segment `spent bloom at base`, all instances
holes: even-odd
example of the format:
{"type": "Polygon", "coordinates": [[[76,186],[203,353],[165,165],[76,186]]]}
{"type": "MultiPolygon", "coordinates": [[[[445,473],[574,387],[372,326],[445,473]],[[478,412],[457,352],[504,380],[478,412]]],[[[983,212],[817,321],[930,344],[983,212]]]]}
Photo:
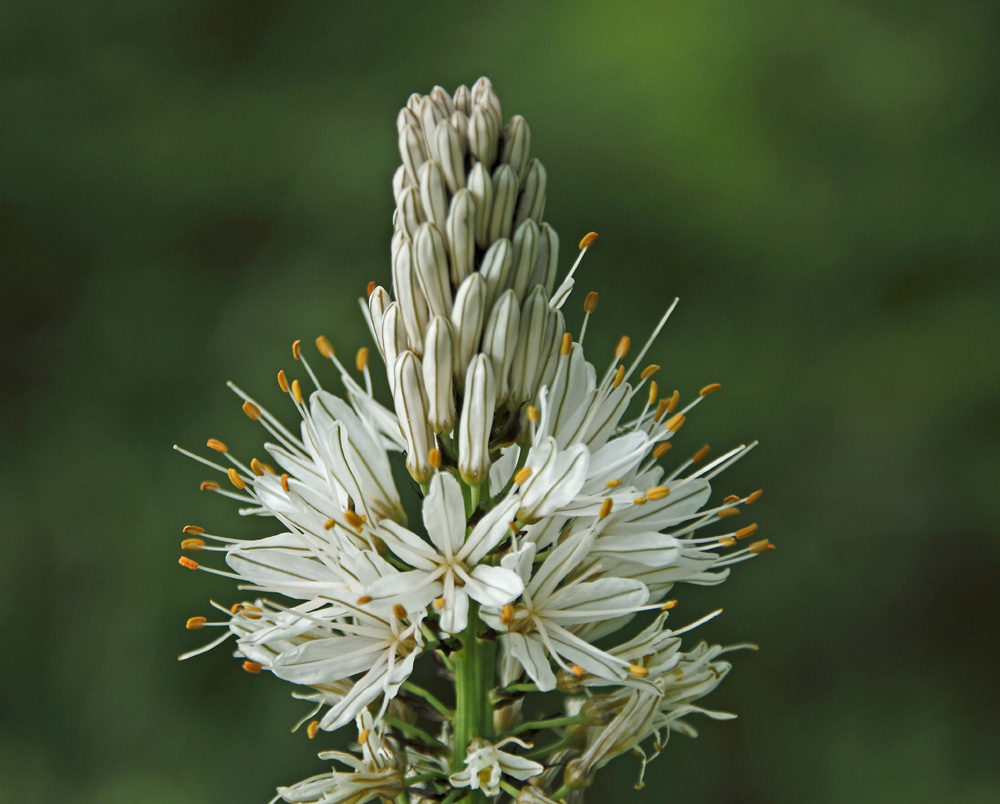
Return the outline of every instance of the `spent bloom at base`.
{"type": "Polygon", "coordinates": [[[598,237],[586,234],[570,267],[560,270],[560,239],[544,218],[548,174],[532,152],[531,130],[519,114],[508,119],[489,80],[412,97],[396,118],[400,163],[391,183],[395,206],[385,283],[369,282],[360,307],[373,344],[344,362],[326,336],[315,338],[316,366],[300,340],[291,346],[294,369],[276,375],[287,409],[274,412],[233,384],[245,415],[264,431],[264,446],[249,460],[235,456],[217,437],[207,440],[208,455],[180,450],[216,473],[200,487],[237,502],[240,515],[266,518],[274,527],[263,539],[191,525],[184,528],[182,566],[232,578],[243,598],[187,620],[187,629],[216,628],[216,637],[181,658],[228,643],[245,671],[287,681],[304,707],[299,725],[310,740],[354,724],[357,748],[319,753],[339,768],[279,789],[275,801],[314,803],[391,801],[405,791],[411,800],[551,802],[572,796],[577,803],[602,767],[626,751],[655,757],[673,731],[695,736],[689,717],[730,718],[699,703],[730,671],[722,654],[749,645],[683,645],[683,635],[719,612],[672,627],[678,584],[719,585],[735,565],[774,548],[751,523],[732,528],[733,518],[761,496],[760,490],[717,496],[715,479],[754,446],[738,444],[713,457],[706,445],[678,455],[696,407],[720,388],[714,383],[683,393],[659,386],[661,366],[647,360],[660,333],[677,304],[675,298],[635,354],[629,336],[597,348],[606,356],[595,365],[583,352],[587,326],[599,303],[596,292],[569,308],[583,259],[598,237]]]}

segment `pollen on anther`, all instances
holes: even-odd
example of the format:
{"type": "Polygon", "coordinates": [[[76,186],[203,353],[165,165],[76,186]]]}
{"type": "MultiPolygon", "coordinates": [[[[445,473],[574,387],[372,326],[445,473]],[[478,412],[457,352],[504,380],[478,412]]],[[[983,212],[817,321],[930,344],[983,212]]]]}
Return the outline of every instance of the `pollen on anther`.
{"type": "Polygon", "coordinates": [[[244,607],[244,603],[234,603],[230,608],[231,615],[235,615],[241,611],[244,607]]]}
{"type": "Polygon", "coordinates": [[[712,383],[702,388],[699,393],[700,396],[706,396],[718,390],[722,387],[720,383],[712,383]]]}
{"type": "Polygon", "coordinates": [[[348,510],[343,515],[348,524],[357,531],[360,532],[365,520],[359,515],[356,512],[348,510]]]}
{"type": "Polygon", "coordinates": [[[309,739],[314,739],[319,731],[319,725],[320,725],[318,720],[313,720],[307,725],[306,732],[309,739]]]}
{"type": "Polygon", "coordinates": [[[301,360],[301,339],[296,339],[292,345],[292,352],[294,360],[301,360]]]}
{"type": "Polygon", "coordinates": [[[658,385],[655,381],[651,381],[648,394],[648,404],[652,405],[656,403],[658,396],[658,385]]]}
{"type": "Polygon", "coordinates": [[[187,630],[197,630],[203,628],[207,622],[207,618],[202,616],[196,616],[188,619],[186,622],[185,626],[187,630]]]}
{"type": "Polygon", "coordinates": [[[740,499],[738,495],[727,495],[723,500],[723,504],[727,505],[738,502],[740,499]]]}
{"type": "Polygon", "coordinates": [[[192,570],[196,570],[199,568],[199,564],[195,561],[185,556],[179,558],[178,563],[182,566],[188,569],[192,570]]]}
{"type": "Polygon", "coordinates": [[[738,530],[734,534],[735,539],[744,539],[756,533],[758,529],[758,525],[755,522],[738,530]]]}
{"type": "Polygon", "coordinates": [[[650,364],[641,372],[640,376],[643,380],[647,379],[655,374],[661,367],[657,364],[650,364]]]}
{"type": "Polygon", "coordinates": [[[619,366],[614,379],[612,383],[612,388],[617,388],[621,385],[624,380],[625,374],[625,369],[623,365],[619,365],[619,366]]]}
{"type": "Polygon", "coordinates": [[[396,618],[400,620],[403,620],[407,618],[407,613],[405,607],[398,603],[393,605],[393,612],[396,618]]]}
{"type": "Polygon", "coordinates": [[[182,532],[189,535],[196,536],[203,534],[206,530],[202,527],[194,525],[187,525],[182,528],[182,532]]]}
{"type": "Polygon", "coordinates": [[[361,744],[367,744],[370,736],[370,729],[364,727],[359,733],[358,738],[358,742],[361,744]]]}
{"type": "Polygon", "coordinates": [[[671,432],[675,432],[681,428],[686,420],[685,414],[678,413],[666,422],[666,429],[671,432]]]}
{"type": "Polygon", "coordinates": [[[640,678],[646,678],[649,674],[649,669],[635,664],[629,666],[629,671],[631,674],[640,678]]]}
{"type": "Polygon", "coordinates": [[[442,454],[440,449],[436,447],[429,449],[428,456],[428,462],[432,468],[436,470],[441,468],[442,462],[442,454]]]}
{"type": "Polygon", "coordinates": [[[654,421],[658,422],[662,420],[663,416],[666,414],[670,404],[670,398],[666,398],[658,401],[654,416],[654,421]]]}
{"type": "Polygon", "coordinates": [[[324,529],[329,530],[333,528],[337,523],[335,519],[331,518],[324,523],[324,529]]]}
{"type": "Polygon", "coordinates": [[[672,448],[672,444],[669,442],[662,442],[654,448],[652,454],[654,459],[658,459],[664,455],[672,448]]]}
{"type": "Polygon", "coordinates": [[[529,405],[527,408],[527,416],[529,420],[534,423],[539,423],[541,418],[540,411],[536,407],[529,405]]]}
{"type": "Polygon", "coordinates": [[[644,505],[649,502],[649,498],[645,496],[639,496],[633,499],[633,503],[636,505],[644,505]]]}
{"type": "Polygon", "coordinates": [[[606,518],[611,514],[613,507],[613,500],[609,497],[603,501],[599,514],[599,517],[602,519],[606,518]]]}
{"type": "Polygon", "coordinates": [[[259,620],[263,611],[261,608],[252,604],[243,604],[241,611],[247,619],[255,620],[259,620]]]}
{"type": "Polygon", "coordinates": [[[727,507],[729,508],[724,508],[717,513],[718,518],[724,518],[734,516],[739,514],[739,507],[727,507]]]}
{"type": "Polygon", "coordinates": [[[263,476],[266,471],[263,464],[256,458],[252,458],[250,466],[255,475],[259,476],[263,476]]]}
{"type": "Polygon", "coordinates": [[[694,464],[698,463],[708,456],[711,448],[707,444],[703,446],[692,456],[691,461],[694,464]]]}
{"type": "Polygon", "coordinates": [[[670,488],[666,486],[654,486],[646,491],[646,495],[650,500],[657,501],[666,498],[670,493],[670,488]]]}
{"type": "Polygon", "coordinates": [[[361,347],[357,352],[355,361],[356,367],[359,372],[364,372],[367,367],[369,359],[369,351],[368,347],[361,347]]]}
{"type": "Polygon", "coordinates": [[[631,340],[629,336],[622,336],[616,346],[615,355],[617,359],[622,359],[628,354],[631,344],[631,340]]]}
{"type": "Polygon", "coordinates": [[[748,552],[753,554],[757,554],[776,549],[775,545],[771,544],[767,538],[749,545],[748,552]]]}
{"type": "Polygon", "coordinates": [[[443,609],[445,605],[445,599],[442,597],[434,598],[433,605],[434,608],[439,611],[443,609]]]}
{"type": "Polygon", "coordinates": [[[599,298],[599,293],[592,291],[587,294],[584,303],[584,309],[586,313],[594,313],[597,309],[599,298]]]}
{"type": "Polygon", "coordinates": [[[217,439],[211,438],[205,443],[209,448],[220,453],[224,453],[228,452],[228,448],[225,443],[217,439]]]}
{"type": "Polygon", "coordinates": [[[181,550],[192,551],[199,551],[204,549],[206,542],[199,538],[189,538],[181,541],[181,550]]]}
{"type": "Polygon", "coordinates": [[[524,484],[530,477],[532,473],[532,469],[529,467],[522,467],[514,476],[514,483],[520,486],[524,484]]]}
{"type": "Polygon", "coordinates": [[[279,370],[277,377],[278,383],[280,388],[283,393],[288,393],[290,388],[289,382],[286,374],[284,370],[279,370]]]}
{"type": "Polygon", "coordinates": [[[199,487],[201,491],[216,491],[220,490],[221,486],[217,482],[211,481],[203,481],[199,487]]]}
{"type": "Polygon", "coordinates": [[[260,663],[249,660],[244,661],[242,666],[245,671],[252,674],[258,674],[262,672],[263,667],[260,663]]]}
{"type": "Polygon", "coordinates": [[[296,379],[292,381],[291,388],[292,396],[296,403],[302,404],[303,400],[303,396],[299,380],[296,379]]]}
{"type": "Polygon", "coordinates": [[[570,354],[572,347],[572,335],[567,332],[563,334],[561,348],[561,354],[564,356],[570,354]]]}
{"type": "Polygon", "coordinates": [[[579,665],[575,664],[570,666],[571,672],[578,677],[584,676],[587,672],[579,665]]]}
{"type": "Polygon", "coordinates": [[[757,500],[761,497],[763,493],[763,489],[759,489],[749,495],[746,500],[746,504],[751,504],[757,500]]]}
{"type": "Polygon", "coordinates": [[[282,488],[285,492],[289,492],[289,477],[290,477],[288,473],[283,473],[280,477],[280,483],[282,488]]]}
{"type": "Polygon", "coordinates": [[[363,595],[356,600],[356,605],[364,605],[372,601],[374,599],[368,595],[363,595]]]}
{"type": "Polygon", "coordinates": [[[581,239],[579,246],[580,250],[584,250],[590,248],[599,235],[595,232],[590,232],[581,239]]]}
{"type": "Polygon", "coordinates": [[[507,604],[502,607],[500,620],[503,625],[508,626],[514,622],[515,616],[515,609],[511,604],[507,604]]]}
{"type": "Polygon", "coordinates": [[[676,599],[668,600],[661,604],[660,609],[664,611],[668,611],[673,609],[678,605],[678,601],[676,599]]]}
{"type": "Polygon", "coordinates": [[[262,414],[258,406],[247,399],[242,405],[242,409],[249,418],[255,421],[259,420],[262,414]]]}
{"type": "Polygon", "coordinates": [[[510,520],[508,523],[508,527],[514,537],[517,537],[520,533],[520,529],[517,524],[516,520],[510,520]]]}
{"type": "Polygon", "coordinates": [[[240,476],[235,468],[229,467],[227,474],[233,486],[240,490],[244,489],[246,485],[245,481],[240,476]]]}
{"type": "Polygon", "coordinates": [[[622,480],[618,478],[614,478],[606,482],[606,488],[616,488],[622,485],[622,480]]]}

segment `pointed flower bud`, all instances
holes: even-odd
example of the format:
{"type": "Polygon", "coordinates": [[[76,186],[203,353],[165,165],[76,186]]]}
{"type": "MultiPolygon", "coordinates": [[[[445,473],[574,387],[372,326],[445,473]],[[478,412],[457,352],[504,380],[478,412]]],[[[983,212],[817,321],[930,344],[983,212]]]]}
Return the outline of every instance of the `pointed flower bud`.
{"type": "Polygon", "coordinates": [[[488,232],[488,237],[491,242],[501,238],[509,238],[513,230],[513,223],[517,199],[517,192],[518,184],[517,177],[510,165],[502,165],[493,173],[493,204],[490,216],[488,232]]]}
{"type": "Polygon", "coordinates": [[[429,319],[429,313],[426,299],[416,279],[412,257],[412,246],[410,240],[403,235],[393,238],[392,263],[393,283],[395,296],[400,308],[410,348],[419,354],[423,351],[422,338],[429,319]]]}
{"type": "Polygon", "coordinates": [[[540,224],[544,209],[546,196],[547,174],[541,163],[536,159],[531,159],[523,183],[523,188],[518,199],[513,224],[515,228],[519,226],[525,221],[531,219],[540,224]]]}
{"type": "Polygon", "coordinates": [[[413,260],[416,274],[431,313],[435,315],[450,315],[452,302],[447,254],[441,230],[432,223],[424,223],[419,227],[413,246],[413,260]]]}
{"type": "Polygon", "coordinates": [[[447,317],[437,316],[431,321],[425,336],[425,348],[423,360],[423,376],[428,402],[428,421],[432,430],[437,433],[450,432],[454,425],[456,414],[453,386],[453,338],[452,325],[447,317]]]}
{"type": "Polygon", "coordinates": [[[394,369],[395,385],[393,396],[400,429],[407,446],[406,467],[413,478],[419,483],[427,483],[433,474],[433,469],[429,461],[429,452],[434,445],[432,432],[428,420],[428,405],[422,379],[422,369],[420,361],[412,351],[404,351],[396,360],[394,369]]]}
{"type": "Polygon", "coordinates": [[[446,222],[446,235],[450,252],[450,273],[452,286],[458,287],[462,282],[475,268],[475,201],[470,191],[463,188],[456,193],[451,202],[446,222]]]}
{"type": "Polygon", "coordinates": [[[483,335],[482,352],[490,358],[497,381],[496,386],[497,393],[496,404],[500,403],[508,394],[508,377],[518,341],[518,335],[520,320],[520,309],[513,290],[507,290],[502,294],[493,307],[483,335]]]}
{"type": "Polygon", "coordinates": [[[496,381],[490,360],[480,353],[469,365],[465,383],[465,394],[462,407],[459,432],[459,451],[458,468],[463,481],[470,485],[479,485],[487,478],[490,468],[489,441],[492,428],[496,391],[496,381]]]}
{"type": "Polygon", "coordinates": [[[455,336],[454,363],[455,380],[463,388],[467,367],[479,348],[485,316],[487,293],[487,283],[481,273],[472,273],[462,283],[457,290],[451,317],[455,336]]]}

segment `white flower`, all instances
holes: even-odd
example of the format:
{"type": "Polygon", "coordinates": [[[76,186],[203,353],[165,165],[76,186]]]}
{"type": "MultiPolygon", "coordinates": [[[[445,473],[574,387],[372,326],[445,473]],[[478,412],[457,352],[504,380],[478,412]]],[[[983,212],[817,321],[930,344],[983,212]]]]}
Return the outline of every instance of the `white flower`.
{"type": "Polygon", "coordinates": [[[511,737],[494,744],[478,737],[470,743],[465,761],[465,769],[451,775],[448,780],[456,787],[469,787],[474,790],[481,789],[487,797],[496,797],[500,792],[500,783],[502,774],[523,781],[542,773],[544,769],[542,765],[534,761],[500,750],[502,746],[513,743],[526,748],[531,747],[516,738],[511,737]]]}

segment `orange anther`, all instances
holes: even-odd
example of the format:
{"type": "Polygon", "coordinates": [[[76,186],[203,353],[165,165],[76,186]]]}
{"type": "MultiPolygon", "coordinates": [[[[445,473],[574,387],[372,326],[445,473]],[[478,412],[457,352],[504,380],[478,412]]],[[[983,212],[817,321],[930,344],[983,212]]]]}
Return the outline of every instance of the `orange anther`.
{"type": "Polygon", "coordinates": [[[756,533],[758,529],[758,525],[755,522],[738,530],[734,534],[735,539],[744,539],[756,533]]]}
{"type": "Polygon", "coordinates": [[[667,430],[671,432],[675,432],[681,428],[686,420],[685,414],[679,413],[670,418],[665,425],[667,430]]]}
{"type": "Polygon", "coordinates": [[[255,475],[259,476],[263,476],[266,471],[264,466],[256,457],[251,460],[250,466],[255,475]]]}
{"type": "Polygon", "coordinates": [[[262,672],[263,667],[260,663],[249,660],[244,661],[242,666],[245,671],[252,674],[258,674],[262,672]]]}
{"type": "Polygon", "coordinates": [[[592,246],[593,242],[598,238],[598,234],[595,232],[590,232],[581,239],[579,246],[580,250],[585,250],[592,246]]]}
{"type": "Polygon", "coordinates": [[[511,604],[507,604],[502,607],[500,620],[503,625],[509,626],[515,621],[515,609],[511,604]]]}
{"type": "Polygon", "coordinates": [[[280,477],[280,483],[282,488],[285,492],[289,492],[289,477],[290,477],[288,473],[283,473],[280,477]]]}
{"type": "Polygon", "coordinates": [[[713,383],[705,386],[700,390],[699,395],[703,397],[715,392],[722,388],[721,384],[717,383],[713,383]]]}
{"type": "Polygon", "coordinates": [[[201,535],[206,531],[203,527],[192,525],[186,525],[182,530],[183,533],[194,536],[201,535]]]}
{"type": "Polygon", "coordinates": [[[227,474],[233,486],[240,490],[244,489],[246,485],[245,481],[240,476],[235,468],[232,467],[228,469],[227,474]]]}
{"type": "Polygon", "coordinates": [[[656,501],[664,499],[670,494],[670,488],[666,486],[656,486],[646,490],[646,496],[651,500],[656,501]]]}
{"type": "Polygon", "coordinates": [[[335,519],[331,518],[324,523],[324,529],[329,530],[334,527],[337,523],[335,519]]]}
{"type": "Polygon", "coordinates": [[[359,733],[358,742],[362,744],[367,744],[370,736],[370,729],[364,727],[359,733]]]}
{"type": "Polygon", "coordinates": [[[561,354],[565,356],[570,354],[572,347],[572,335],[567,332],[563,334],[561,348],[561,354]]]}
{"type": "Polygon", "coordinates": [[[407,613],[405,607],[398,603],[393,605],[393,612],[396,618],[402,620],[407,619],[407,613]]]}
{"type": "Polygon", "coordinates": [[[606,482],[606,488],[616,488],[622,485],[622,480],[618,478],[614,478],[606,482]]]}
{"type": "Polygon", "coordinates": [[[620,360],[625,357],[630,349],[631,341],[629,336],[622,336],[616,346],[615,353],[616,358],[620,360]]]}
{"type": "Polygon", "coordinates": [[[359,372],[364,372],[368,365],[369,359],[369,351],[368,347],[361,347],[357,352],[355,361],[356,367],[359,372]]]}
{"type": "Polygon", "coordinates": [[[297,379],[293,381],[291,387],[292,396],[296,403],[302,404],[303,400],[303,396],[300,383],[297,379]]]}
{"type": "Polygon", "coordinates": [[[221,486],[217,482],[211,481],[203,481],[199,487],[201,491],[216,491],[220,490],[221,486]]]}
{"type": "Polygon", "coordinates": [[[719,545],[725,547],[730,547],[736,544],[736,540],[731,536],[723,536],[718,541],[719,545]]]}
{"type": "Polygon", "coordinates": [[[629,666],[629,671],[631,674],[640,678],[646,678],[649,674],[649,669],[645,667],[634,664],[629,666]]]}
{"type": "Polygon", "coordinates": [[[739,501],[740,499],[738,495],[727,495],[723,500],[723,504],[728,505],[739,501]]]}
{"type": "Polygon", "coordinates": [[[356,600],[356,605],[364,605],[372,601],[374,599],[368,595],[363,595],[356,600]]]}
{"type": "Polygon", "coordinates": [[[203,628],[207,622],[207,618],[202,616],[196,616],[188,619],[185,625],[186,629],[191,630],[197,630],[203,628]]]}
{"type": "Polygon", "coordinates": [[[514,483],[520,486],[524,484],[530,477],[532,473],[532,469],[529,467],[522,467],[514,476],[514,483]]]}
{"type": "Polygon", "coordinates": [[[621,385],[624,380],[625,374],[625,369],[623,365],[619,365],[612,384],[612,388],[617,388],[621,385]]]}
{"type": "Polygon", "coordinates": [[[740,510],[738,507],[727,507],[729,508],[724,508],[718,511],[717,516],[720,518],[725,518],[737,515],[739,514],[740,510]]]}
{"type": "Polygon", "coordinates": [[[363,517],[359,515],[354,511],[348,510],[343,515],[348,524],[357,531],[360,532],[365,521],[363,517]]]}
{"type": "Polygon", "coordinates": [[[181,541],[181,550],[194,551],[199,551],[204,549],[206,542],[199,538],[190,538],[181,541]]]}
{"type": "Polygon", "coordinates": [[[445,605],[445,600],[443,597],[439,597],[433,600],[433,606],[434,608],[439,611],[443,609],[445,605]]]}
{"type": "Polygon", "coordinates": [[[772,544],[766,539],[753,543],[748,549],[749,553],[757,554],[776,549],[775,545],[772,544]]]}
{"type": "Polygon", "coordinates": [[[763,493],[763,489],[759,489],[749,495],[746,500],[746,504],[751,504],[757,500],[761,497],[763,493]]]}
{"type": "Polygon", "coordinates": [[[601,519],[607,518],[612,511],[613,507],[613,500],[609,497],[604,500],[600,509],[599,515],[601,519]]]}
{"type": "Polygon", "coordinates": [[[231,615],[235,615],[243,609],[244,605],[243,603],[234,603],[230,609],[231,615]]]}
{"type": "Polygon", "coordinates": [[[288,393],[290,388],[289,382],[286,374],[283,370],[279,370],[277,377],[278,383],[280,388],[283,393],[288,393]]]}
{"type": "Polygon", "coordinates": [[[579,665],[575,664],[570,666],[570,670],[578,677],[583,677],[587,672],[579,665]]]}
{"type": "Polygon", "coordinates": [[[662,442],[654,448],[652,454],[654,459],[658,459],[664,455],[672,448],[672,444],[669,442],[662,442]]]}
{"type": "Polygon", "coordinates": [[[692,456],[691,461],[693,464],[702,461],[706,457],[707,457],[710,451],[710,447],[706,444],[701,448],[692,456]]]}
{"type": "Polygon", "coordinates": [[[672,394],[669,400],[667,408],[667,413],[673,413],[677,406],[679,402],[679,392],[675,389],[672,394]]]}
{"type": "Polygon", "coordinates": [[[209,448],[214,450],[220,453],[225,453],[229,450],[225,443],[217,439],[212,438],[208,440],[206,444],[209,448]]]}
{"type": "Polygon", "coordinates": [[[648,404],[652,405],[656,403],[658,396],[658,385],[656,381],[651,381],[648,394],[648,404]]]}
{"type": "Polygon", "coordinates": [[[241,408],[248,417],[255,421],[260,419],[262,414],[258,406],[248,400],[245,400],[241,408]]]}
{"type": "Polygon", "coordinates": [[[633,499],[633,503],[636,505],[645,505],[649,501],[648,497],[644,496],[639,496],[633,499]]]}
{"type": "Polygon", "coordinates": [[[587,294],[584,303],[584,310],[588,313],[592,313],[596,311],[599,299],[599,293],[592,291],[587,294]]]}
{"type": "Polygon", "coordinates": [[[673,600],[668,600],[661,604],[660,609],[664,611],[668,611],[673,609],[678,605],[678,601],[675,599],[671,599],[673,600]]]}
{"type": "Polygon", "coordinates": [[[655,374],[661,367],[657,364],[651,364],[642,371],[640,376],[643,380],[647,379],[655,374]]]}
{"type": "Polygon", "coordinates": [[[309,739],[314,739],[317,734],[319,730],[319,720],[313,720],[307,725],[306,732],[309,739]]]}
{"type": "Polygon", "coordinates": [[[292,353],[295,360],[301,360],[301,341],[302,340],[298,339],[293,342],[292,347],[292,353]]]}
{"type": "Polygon", "coordinates": [[[366,289],[366,294],[369,298],[378,286],[374,280],[368,283],[366,289]]]}
{"type": "Polygon", "coordinates": [[[536,407],[529,405],[527,408],[527,416],[530,421],[536,423],[536,424],[540,422],[540,411],[536,407]]]}
{"type": "Polygon", "coordinates": [[[178,563],[182,566],[191,570],[196,570],[199,568],[199,564],[193,560],[185,556],[181,556],[178,563]]]}
{"type": "Polygon", "coordinates": [[[433,469],[439,469],[442,464],[442,454],[440,449],[436,447],[429,449],[428,456],[428,462],[433,469]]]}

